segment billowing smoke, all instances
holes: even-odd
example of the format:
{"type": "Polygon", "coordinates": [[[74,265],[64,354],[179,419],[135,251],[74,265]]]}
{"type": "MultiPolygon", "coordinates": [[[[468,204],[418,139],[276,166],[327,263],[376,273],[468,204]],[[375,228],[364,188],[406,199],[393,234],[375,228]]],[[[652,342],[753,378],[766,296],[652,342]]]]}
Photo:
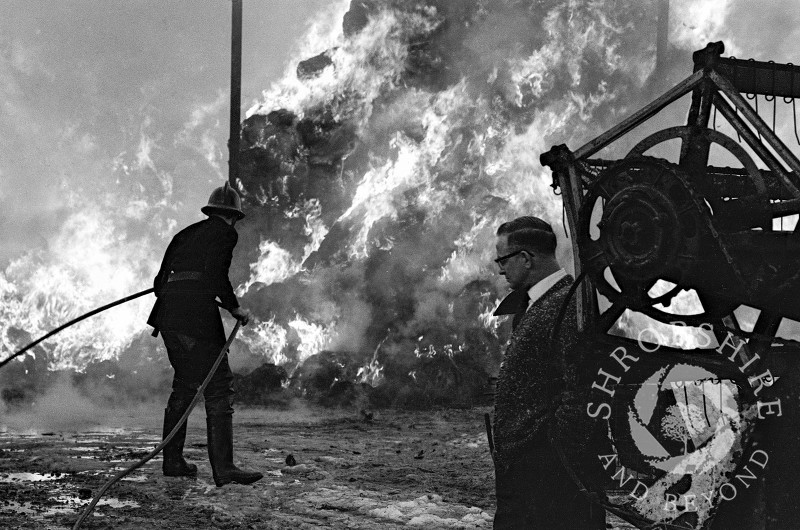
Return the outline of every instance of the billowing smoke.
{"type": "MultiPolygon", "coordinates": [[[[242,187],[250,216],[243,225],[242,267],[237,271],[243,298],[268,324],[244,331],[250,351],[275,359],[279,344],[281,359],[298,365],[321,348],[330,351],[331,363],[340,365],[342,376],[360,365],[362,375],[383,368],[383,386],[395,404],[438,399],[475,400],[488,376],[496,369],[505,330],[489,315],[506,288],[491,265],[496,226],[519,215],[538,215],[561,227],[561,203],[551,188],[551,174],[540,166],[537,156],[558,142],[576,147],[646,101],[645,89],[652,83],[655,51],[656,6],[632,1],[615,3],[438,1],[406,2],[364,1],[342,2],[343,28],[323,26],[309,36],[308,57],[264,93],[264,100],[249,111],[244,126],[242,187]],[[313,337],[315,348],[305,347],[313,337]]],[[[559,228],[560,260],[570,270],[572,257],[565,232],[559,228]]]]}
{"type": "MultiPolygon", "coordinates": [[[[501,222],[523,214],[541,215],[558,227],[560,262],[571,269],[571,251],[561,224],[561,202],[550,187],[551,175],[537,162],[540,154],[559,142],[575,148],[632,112],[691,71],[690,51],[724,38],[729,51],[791,61],[740,23],[746,2],[672,0],[668,62],[655,72],[657,3],[620,0],[613,2],[486,0],[356,0],[328,4],[312,23],[281,80],[272,84],[249,110],[243,128],[241,188],[248,216],[241,226],[232,275],[243,303],[255,311],[257,322],[245,329],[233,350],[233,365],[251,368],[270,361],[305,379],[326,370],[331,376],[320,383],[362,381],[376,385],[375,398],[398,404],[476,400],[487,375],[495,371],[506,329],[489,314],[507,289],[492,266],[494,231],[501,222]],[[741,30],[748,40],[732,38],[741,30]]],[[[153,117],[163,111],[144,102],[137,122],[122,124],[135,148],[108,157],[116,182],[105,179],[94,194],[75,186],[71,171],[98,175],[98,167],[63,168],[63,192],[47,195],[64,214],[44,229],[46,244],[12,257],[0,277],[0,341],[9,352],[69,319],[106,302],[148,287],[169,236],[199,216],[195,210],[225,175],[219,118],[225,111],[225,93],[214,90],[180,118],[180,132],[167,139],[154,132],[153,117]],[[191,164],[163,157],[171,149],[184,154],[191,164]],[[199,185],[192,175],[202,161],[206,165],[199,185]]],[[[85,323],[46,343],[12,369],[35,389],[49,370],[70,368],[88,374],[96,364],[105,379],[123,381],[125,374],[159,368],[150,380],[161,386],[166,364],[160,342],[149,337],[143,323],[153,299],[143,299],[85,323]]],[[[28,75],[49,75],[21,51],[0,56],[0,69],[29,68],[28,75]]],[[[96,137],[64,129],[61,142],[90,156],[97,151],[96,137]]],[[[788,33],[798,26],[782,18],[788,33]]],[[[18,95],[25,86],[5,87],[18,95]]],[[[672,112],[683,117],[686,106],[672,112]]]]}

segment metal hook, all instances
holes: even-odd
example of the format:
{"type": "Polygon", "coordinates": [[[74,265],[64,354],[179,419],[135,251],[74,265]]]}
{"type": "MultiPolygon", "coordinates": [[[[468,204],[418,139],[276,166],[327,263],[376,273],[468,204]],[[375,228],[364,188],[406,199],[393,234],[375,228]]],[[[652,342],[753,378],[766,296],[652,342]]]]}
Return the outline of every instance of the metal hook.
{"type": "Polygon", "coordinates": [[[776,63],[771,60],[767,62],[772,66],[772,75],[771,94],[765,94],[765,101],[771,101],[775,99],[775,89],[776,67],[776,63]]]}
{"type": "Polygon", "coordinates": [[[775,97],[773,95],[773,114],[772,127],[772,131],[775,132],[776,128],[776,110],[777,102],[775,97]]]}
{"type": "MultiPolygon", "coordinates": [[[[757,94],[754,94],[755,106],[755,111],[757,116],[759,116],[758,99],[757,94]]],[[[762,141],[761,134],[759,130],[758,132],[758,136],[760,141],[762,141]]]]}
{"type": "Polygon", "coordinates": [[[797,120],[796,103],[796,99],[793,98],[792,101],[793,110],[794,126],[794,130],[796,139],[798,143],[799,146],[800,144],[800,136],[798,136],[797,120]]]}
{"type": "Polygon", "coordinates": [[[765,101],[770,102],[768,101],[773,101],[773,112],[772,127],[772,131],[775,132],[776,126],[776,109],[777,103],[775,95],[776,71],[776,63],[771,60],[767,62],[772,66],[772,79],[771,94],[765,95],[765,101]]]}
{"type": "MultiPolygon", "coordinates": [[[[786,63],[789,68],[790,78],[790,86],[789,93],[794,95],[794,82],[795,74],[791,67],[794,66],[793,63],[789,62],[790,63],[786,63]]],[[[783,99],[784,103],[788,103],[794,100],[794,97],[790,95],[791,96],[784,96],[783,99]]]]}

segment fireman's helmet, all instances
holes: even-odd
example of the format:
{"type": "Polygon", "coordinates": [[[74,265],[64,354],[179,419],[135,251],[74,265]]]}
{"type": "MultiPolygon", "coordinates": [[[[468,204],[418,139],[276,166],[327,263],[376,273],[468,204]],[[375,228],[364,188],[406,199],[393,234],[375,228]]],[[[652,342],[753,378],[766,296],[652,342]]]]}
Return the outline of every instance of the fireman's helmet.
{"type": "Polygon", "coordinates": [[[235,217],[237,219],[243,219],[245,216],[241,209],[241,200],[237,192],[230,185],[226,180],[224,186],[217,188],[212,192],[207,205],[201,208],[201,211],[207,215],[216,214],[235,217]]]}

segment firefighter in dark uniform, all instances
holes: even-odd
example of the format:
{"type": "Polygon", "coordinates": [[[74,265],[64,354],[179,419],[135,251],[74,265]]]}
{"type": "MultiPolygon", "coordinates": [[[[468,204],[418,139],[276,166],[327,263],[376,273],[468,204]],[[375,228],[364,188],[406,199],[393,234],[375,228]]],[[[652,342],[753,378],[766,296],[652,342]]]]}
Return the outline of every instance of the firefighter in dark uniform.
{"type": "MultiPolygon", "coordinates": [[[[164,416],[163,433],[164,439],[185,412],[216,359],[226,340],[218,305],[244,324],[250,319],[250,312],[240,307],[228,277],[228,271],[238,237],[234,223],[244,217],[238,193],[227,182],[224,186],[213,190],[207,205],[200,210],[209,217],[187,227],[174,236],[167,249],[154,285],[157,300],[147,323],[155,328],[154,335],[162,334],[170,362],[175,371],[172,388],[164,416]]],[[[226,354],[204,392],[207,421],[208,453],[216,486],[232,483],[249,484],[262,478],[262,473],[238,469],[233,463],[232,438],[233,391],[231,371],[226,354]]],[[[196,476],[197,466],[187,463],[182,456],[187,427],[185,423],[163,451],[163,473],[167,476],[196,476]]]]}

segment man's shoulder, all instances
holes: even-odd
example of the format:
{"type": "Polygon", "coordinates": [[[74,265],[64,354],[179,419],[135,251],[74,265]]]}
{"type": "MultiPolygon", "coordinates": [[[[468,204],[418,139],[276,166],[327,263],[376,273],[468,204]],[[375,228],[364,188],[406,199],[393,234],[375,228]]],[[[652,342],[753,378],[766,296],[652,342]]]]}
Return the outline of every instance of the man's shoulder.
{"type": "Polygon", "coordinates": [[[236,229],[221,219],[217,217],[212,216],[203,221],[208,230],[214,233],[216,237],[237,241],[238,235],[236,229]]]}
{"type": "Polygon", "coordinates": [[[573,284],[575,279],[568,273],[553,285],[549,292],[562,293],[566,293],[573,284]]]}
{"type": "Polygon", "coordinates": [[[194,223],[181,230],[175,237],[197,235],[201,237],[206,235],[214,240],[227,239],[236,240],[238,235],[235,229],[223,221],[210,217],[194,223]]]}
{"type": "Polygon", "coordinates": [[[543,305],[549,304],[563,300],[566,296],[570,288],[574,284],[574,279],[571,275],[567,274],[560,279],[543,294],[538,301],[543,305]]]}
{"type": "Polygon", "coordinates": [[[198,230],[202,228],[203,221],[198,221],[187,226],[178,231],[173,237],[173,240],[180,240],[185,239],[193,234],[198,230]]]}

